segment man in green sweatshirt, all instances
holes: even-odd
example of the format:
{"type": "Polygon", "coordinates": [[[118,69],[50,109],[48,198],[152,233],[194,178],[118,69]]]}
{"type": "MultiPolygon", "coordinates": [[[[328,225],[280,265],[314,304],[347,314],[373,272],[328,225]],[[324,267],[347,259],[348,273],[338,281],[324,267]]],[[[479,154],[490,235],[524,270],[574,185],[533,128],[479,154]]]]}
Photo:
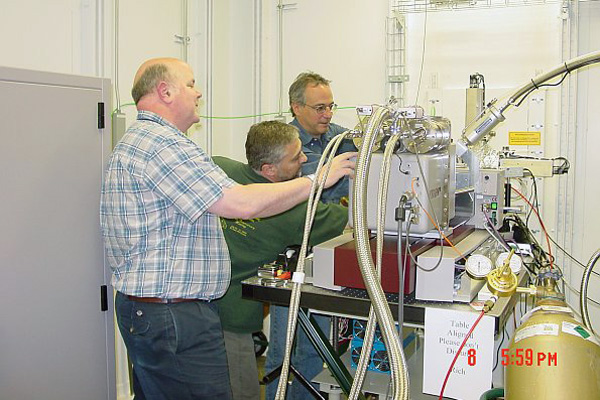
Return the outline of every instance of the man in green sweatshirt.
{"type": "MultiPolygon", "coordinates": [[[[247,220],[221,218],[221,223],[230,254],[232,265],[232,275],[230,287],[224,297],[218,300],[219,312],[224,333],[232,389],[234,399],[258,399],[260,392],[252,333],[263,329],[263,304],[256,301],[241,298],[241,281],[256,275],[258,267],[275,260],[280,252],[288,245],[301,244],[307,205],[304,201],[290,210],[272,217],[247,220]]],[[[296,127],[276,121],[265,121],[250,127],[245,146],[248,165],[223,157],[213,157],[214,162],[225,171],[228,176],[239,184],[281,182],[298,177],[302,165],[306,160],[296,127]]],[[[310,237],[310,245],[318,244],[341,234],[347,223],[348,211],[346,207],[336,204],[319,203],[310,237]]],[[[348,159],[349,154],[339,156],[334,162],[348,159]]]]}

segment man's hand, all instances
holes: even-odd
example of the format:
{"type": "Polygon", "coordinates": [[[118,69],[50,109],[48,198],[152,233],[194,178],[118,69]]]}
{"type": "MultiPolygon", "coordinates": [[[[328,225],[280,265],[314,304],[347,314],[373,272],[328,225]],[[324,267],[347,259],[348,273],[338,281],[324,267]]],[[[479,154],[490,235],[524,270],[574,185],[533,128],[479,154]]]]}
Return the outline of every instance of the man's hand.
{"type": "MultiPolygon", "coordinates": [[[[325,188],[328,188],[335,184],[338,180],[345,176],[354,176],[355,160],[358,152],[347,152],[337,156],[332,160],[332,164],[327,179],[325,183],[325,188]]],[[[321,175],[319,177],[319,182],[322,175],[327,168],[327,164],[325,164],[322,169],[321,175]]]]}

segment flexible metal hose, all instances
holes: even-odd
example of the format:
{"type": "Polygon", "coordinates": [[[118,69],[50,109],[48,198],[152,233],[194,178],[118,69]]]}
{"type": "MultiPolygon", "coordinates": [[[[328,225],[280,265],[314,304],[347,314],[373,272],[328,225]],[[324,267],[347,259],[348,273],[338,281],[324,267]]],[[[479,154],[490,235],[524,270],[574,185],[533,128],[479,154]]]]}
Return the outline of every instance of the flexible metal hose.
{"type": "MultiPolygon", "coordinates": [[[[382,167],[380,174],[378,190],[377,227],[376,252],[376,271],[378,282],[381,281],[384,230],[387,199],[387,192],[389,181],[391,159],[394,154],[396,144],[400,138],[400,134],[395,134],[388,142],[385,149],[382,167]]],[[[360,393],[363,384],[370,358],[376,327],[376,317],[373,306],[370,306],[369,316],[357,369],[349,397],[350,400],[356,399],[360,393]]]]}
{"type": "Polygon", "coordinates": [[[321,195],[326,179],[331,167],[331,161],[334,158],[338,148],[347,133],[345,132],[336,136],[329,142],[320,158],[316,172],[317,178],[322,170],[326,158],[328,163],[327,167],[318,183],[316,178],[311,185],[310,193],[307,203],[307,210],[303,235],[303,239],[297,264],[296,271],[292,279],[292,289],[289,308],[286,338],[286,347],[276,395],[276,400],[284,400],[287,388],[287,382],[289,375],[289,369],[291,361],[291,350],[295,334],[297,323],[297,317],[301,294],[301,286],[304,281],[304,267],[310,232],[321,195]]]}
{"type": "Polygon", "coordinates": [[[365,199],[366,195],[366,183],[372,150],[383,121],[389,114],[387,109],[380,107],[375,112],[367,127],[362,146],[359,152],[355,175],[353,203],[353,224],[355,228],[356,249],[359,265],[367,291],[372,302],[388,353],[391,367],[393,398],[407,400],[409,396],[409,385],[403,351],[396,333],[394,321],[386,299],[376,274],[371,255],[368,237],[366,209],[365,199]]]}
{"type": "Polygon", "coordinates": [[[600,257],[600,248],[592,256],[588,262],[584,271],[582,278],[580,290],[580,304],[582,317],[584,325],[588,328],[595,334],[589,317],[587,303],[587,294],[589,281],[593,268],[600,257]]]}

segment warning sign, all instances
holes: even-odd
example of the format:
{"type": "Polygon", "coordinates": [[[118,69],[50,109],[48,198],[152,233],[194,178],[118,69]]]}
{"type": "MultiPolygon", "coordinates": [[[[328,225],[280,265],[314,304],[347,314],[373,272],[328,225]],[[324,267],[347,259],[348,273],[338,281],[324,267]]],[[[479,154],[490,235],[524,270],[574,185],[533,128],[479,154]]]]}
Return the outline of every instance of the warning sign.
{"type": "Polygon", "coordinates": [[[509,145],[541,145],[541,132],[537,131],[509,131],[509,145]]]}

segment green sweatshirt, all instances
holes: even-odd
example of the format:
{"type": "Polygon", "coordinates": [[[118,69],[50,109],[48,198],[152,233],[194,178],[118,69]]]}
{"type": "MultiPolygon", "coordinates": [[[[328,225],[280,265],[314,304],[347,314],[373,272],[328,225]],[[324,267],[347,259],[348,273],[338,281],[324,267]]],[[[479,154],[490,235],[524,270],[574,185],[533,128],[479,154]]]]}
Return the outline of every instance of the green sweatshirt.
{"type": "MultiPolygon", "coordinates": [[[[252,333],[262,329],[263,319],[263,303],[242,298],[241,289],[241,281],[256,275],[258,267],[275,260],[278,254],[289,245],[300,245],[302,240],[307,204],[304,202],[289,210],[273,217],[246,220],[221,218],[222,227],[229,250],[232,266],[232,275],[230,287],[224,296],[217,301],[223,329],[234,333],[252,333]]],[[[319,203],[314,221],[309,242],[311,246],[340,235],[348,221],[348,209],[340,205],[319,203]]],[[[213,161],[225,171],[228,176],[240,184],[261,183],[270,183],[267,179],[253,171],[248,165],[223,157],[215,156],[213,161]]]]}

